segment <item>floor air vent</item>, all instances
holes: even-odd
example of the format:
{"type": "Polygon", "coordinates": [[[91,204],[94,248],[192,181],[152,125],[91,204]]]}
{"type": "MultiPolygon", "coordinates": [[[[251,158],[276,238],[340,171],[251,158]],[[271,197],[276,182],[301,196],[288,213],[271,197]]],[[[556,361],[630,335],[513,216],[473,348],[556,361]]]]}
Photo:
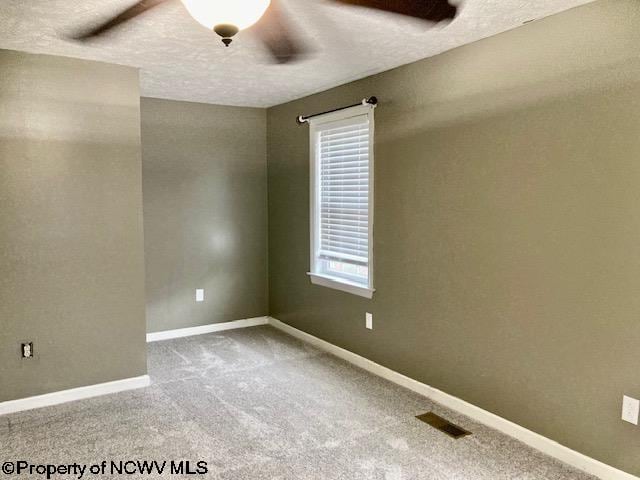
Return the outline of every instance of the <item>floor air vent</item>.
{"type": "Polygon", "coordinates": [[[471,435],[471,433],[451,423],[445,419],[431,412],[426,413],[415,417],[424,422],[450,436],[456,439],[469,435],[471,435]]]}

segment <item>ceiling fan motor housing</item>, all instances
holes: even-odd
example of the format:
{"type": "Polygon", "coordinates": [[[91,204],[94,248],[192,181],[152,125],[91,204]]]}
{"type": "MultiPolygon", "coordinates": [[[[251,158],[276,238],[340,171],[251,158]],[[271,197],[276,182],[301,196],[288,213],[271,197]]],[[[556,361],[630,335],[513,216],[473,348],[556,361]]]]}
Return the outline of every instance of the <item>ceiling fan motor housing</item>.
{"type": "Polygon", "coordinates": [[[218,34],[222,38],[222,42],[228,47],[232,41],[232,37],[238,33],[239,29],[235,25],[229,24],[219,24],[214,27],[214,32],[218,34]]]}

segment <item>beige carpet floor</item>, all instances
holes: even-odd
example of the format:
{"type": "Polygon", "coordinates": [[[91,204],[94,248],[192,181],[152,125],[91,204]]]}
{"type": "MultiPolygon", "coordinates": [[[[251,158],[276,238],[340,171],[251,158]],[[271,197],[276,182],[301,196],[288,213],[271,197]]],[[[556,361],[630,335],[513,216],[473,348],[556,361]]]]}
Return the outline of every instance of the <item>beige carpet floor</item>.
{"type": "MultiPolygon", "coordinates": [[[[23,460],[33,464],[94,463],[135,460],[177,461],[206,462],[206,475],[172,475],[166,469],[162,475],[92,475],[87,473],[81,478],[159,478],[262,479],[501,480],[593,479],[514,440],[433,403],[427,399],[323,353],[268,326],[263,326],[149,344],[149,370],[152,387],[0,417],[0,461],[23,460]],[[414,418],[430,409],[474,433],[457,441],[414,418]]],[[[0,478],[46,478],[42,476],[4,476],[0,478]]],[[[71,476],[57,476],[52,478],[78,478],[71,476]]]]}

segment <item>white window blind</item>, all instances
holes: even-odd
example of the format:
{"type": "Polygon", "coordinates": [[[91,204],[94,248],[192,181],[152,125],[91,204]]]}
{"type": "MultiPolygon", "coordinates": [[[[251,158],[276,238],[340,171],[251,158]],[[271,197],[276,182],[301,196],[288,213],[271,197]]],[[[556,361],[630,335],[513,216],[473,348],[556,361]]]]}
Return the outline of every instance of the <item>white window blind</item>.
{"type": "Polygon", "coordinates": [[[371,274],[372,192],[372,163],[373,107],[363,105],[339,112],[335,112],[311,122],[312,182],[312,241],[311,276],[313,282],[363,295],[370,298],[373,291],[371,274]]]}
{"type": "Polygon", "coordinates": [[[353,265],[368,266],[369,168],[369,124],[367,115],[352,118],[346,125],[329,126],[319,132],[318,147],[320,198],[320,257],[329,260],[336,260],[353,265]]]}

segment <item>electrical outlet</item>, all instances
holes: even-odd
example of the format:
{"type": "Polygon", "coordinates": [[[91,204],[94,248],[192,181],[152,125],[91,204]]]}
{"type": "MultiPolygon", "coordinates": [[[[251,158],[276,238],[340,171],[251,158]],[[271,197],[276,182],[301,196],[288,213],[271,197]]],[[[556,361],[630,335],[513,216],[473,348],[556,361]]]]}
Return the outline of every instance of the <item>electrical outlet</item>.
{"type": "Polygon", "coordinates": [[[196,302],[203,302],[204,300],[204,289],[196,289],[196,302]]]}
{"type": "Polygon", "coordinates": [[[32,358],[34,354],[33,353],[33,345],[32,341],[27,343],[22,343],[21,346],[21,350],[22,358],[32,358]]]}
{"type": "Polygon", "coordinates": [[[366,324],[366,328],[372,330],[373,328],[373,316],[372,314],[367,312],[365,316],[366,324]]]}
{"type": "Polygon", "coordinates": [[[623,398],[622,417],[623,420],[638,426],[639,415],[640,413],[640,401],[636,399],[629,397],[625,395],[623,398]]]}

